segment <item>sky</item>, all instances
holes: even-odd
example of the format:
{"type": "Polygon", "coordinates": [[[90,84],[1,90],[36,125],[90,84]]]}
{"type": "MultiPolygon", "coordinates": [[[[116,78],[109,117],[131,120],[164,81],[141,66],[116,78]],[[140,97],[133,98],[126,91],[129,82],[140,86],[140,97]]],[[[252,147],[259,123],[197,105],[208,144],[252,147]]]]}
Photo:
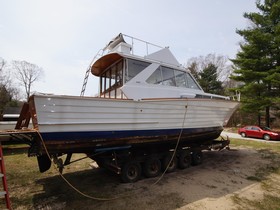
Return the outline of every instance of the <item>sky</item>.
{"type": "MultiPolygon", "coordinates": [[[[243,29],[249,26],[248,20],[243,17],[244,12],[256,12],[255,0],[152,0],[60,0],[0,0],[1,9],[0,16],[0,57],[9,63],[13,60],[23,60],[37,65],[45,70],[43,78],[34,85],[32,90],[36,92],[69,95],[80,95],[86,70],[99,49],[103,48],[109,41],[120,33],[126,34],[161,46],[168,46],[180,63],[185,65],[188,59],[213,53],[234,58],[239,48],[239,44],[242,38],[236,33],[236,29],[243,29]]],[[[98,78],[90,75],[85,95],[94,96],[98,91],[98,78]]]]}

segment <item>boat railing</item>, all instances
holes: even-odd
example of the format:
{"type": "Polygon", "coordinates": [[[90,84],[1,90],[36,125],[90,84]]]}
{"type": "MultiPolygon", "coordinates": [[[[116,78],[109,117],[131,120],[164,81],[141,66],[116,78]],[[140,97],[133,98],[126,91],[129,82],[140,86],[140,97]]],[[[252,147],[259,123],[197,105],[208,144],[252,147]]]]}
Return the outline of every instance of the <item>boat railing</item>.
{"type": "Polygon", "coordinates": [[[154,52],[164,48],[164,47],[148,42],[125,34],[119,34],[125,38],[124,40],[129,44],[132,46],[131,51],[131,52],[133,55],[146,56],[154,52]]]}
{"type": "Polygon", "coordinates": [[[91,71],[92,66],[96,60],[97,60],[103,55],[105,50],[104,49],[100,49],[94,57],[87,69],[85,75],[83,83],[82,88],[80,95],[80,96],[84,96],[87,84],[89,76],[89,75],[91,71]]]}
{"type": "Polygon", "coordinates": [[[121,43],[125,43],[128,44],[130,49],[129,50],[131,54],[144,57],[152,53],[164,48],[164,47],[151,43],[135,37],[128,35],[120,33],[120,34],[111,40],[103,49],[104,51],[107,50],[110,52],[115,51],[115,50],[121,43]]]}

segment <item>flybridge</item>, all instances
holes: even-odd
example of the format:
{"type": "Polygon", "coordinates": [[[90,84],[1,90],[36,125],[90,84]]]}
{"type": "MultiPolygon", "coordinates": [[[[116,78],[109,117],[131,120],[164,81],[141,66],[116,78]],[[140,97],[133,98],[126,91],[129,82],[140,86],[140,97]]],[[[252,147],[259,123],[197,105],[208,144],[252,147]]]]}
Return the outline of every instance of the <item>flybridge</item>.
{"type": "MultiPolygon", "coordinates": [[[[105,54],[112,53],[116,52],[124,54],[138,55],[138,56],[142,55],[142,57],[148,56],[148,55],[161,49],[164,49],[164,47],[136,38],[131,36],[120,33],[119,35],[114,38],[102,49],[100,49],[94,57],[92,61],[87,69],[84,79],[83,86],[82,84],[81,96],[84,96],[87,84],[88,78],[94,63],[101,57],[105,54]]],[[[154,56],[150,55],[150,59],[154,59],[154,56]]],[[[176,64],[179,65],[178,61],[176,64]]]]}

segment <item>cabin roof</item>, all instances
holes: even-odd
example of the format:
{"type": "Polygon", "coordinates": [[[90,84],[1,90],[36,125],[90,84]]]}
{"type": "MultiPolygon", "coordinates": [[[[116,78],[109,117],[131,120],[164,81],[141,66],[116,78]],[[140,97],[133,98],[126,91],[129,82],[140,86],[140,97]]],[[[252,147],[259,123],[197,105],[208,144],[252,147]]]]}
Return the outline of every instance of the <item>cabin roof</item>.
{"type": "Polygon", "coordinates": [[[109,66],[123,58],[123,56],[118,53],[112,53],[105,55],[99,59],[92,65],[91,70],[92,74],[96,76],[100,76],[104,70],[108,68],[109,66]]]}
{"type": "Polygon", "coordinates": [[[169,64],[176,66],[180,66],[180,64],[175,57],[171,52],[169,49],[170,48],[164,48],[160,50],[146,56],[147,59],[149,59],[161,62],[161,63],[165,63],[171,65],[169,64]]]}

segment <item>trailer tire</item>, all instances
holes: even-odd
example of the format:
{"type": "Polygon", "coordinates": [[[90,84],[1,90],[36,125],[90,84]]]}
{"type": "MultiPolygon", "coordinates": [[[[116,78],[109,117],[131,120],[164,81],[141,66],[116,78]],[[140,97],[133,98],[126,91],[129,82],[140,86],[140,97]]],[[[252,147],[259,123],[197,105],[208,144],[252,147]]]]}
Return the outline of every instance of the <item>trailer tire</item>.
{"type": "Polygon", "coordinates": [[[192,160],[191,161],[191,156],[189,151],[184,151],[180,153],[179,158],[179,167],[180,169],[184,169],[190,167],[192,160]]]}
{"type": "Polygon", "coordinates": [[[178,163],[178,160],[176,156],[174,156],[172,160],[170,159],[172,158],[172,154],[167,154],[169,155],[165,156],[162,162],[163,167],[162,168],[163,171],[166,171],[166,173],[170,173],[175,171],[177,167],[178,163]],[[171,162],[169,161],[171,160],[171,162]],[[169,163],[169,167],[168,165],[169,163]]]}
{"type": "Polygon", "coordinates": [[[161,163],[158,157],[151,156],[147,158],[146,159],[143,166],[143,171],[145,176],[149,178],[151,177],[155,177],[159,175],[161,171],[161,163]]]}
{"type": "Polygon", "coordinates": [[[201,150],[194,150],[191,155],[192,159],[191,157],[192,161],[192,165],[196,166],[197,165],[201,164],[202,162],[202,157],[203,159],[202,152],[201,150]]]}
{"type": "Polygon", "coordinates": [[[134,161],[128,161],[122,166],[121,173],[121,178],[122,182],[126,183],[130,183],[135,182],[140,179],[141,175],[141,167],[139,163],[140,162],[134,161]]]}

